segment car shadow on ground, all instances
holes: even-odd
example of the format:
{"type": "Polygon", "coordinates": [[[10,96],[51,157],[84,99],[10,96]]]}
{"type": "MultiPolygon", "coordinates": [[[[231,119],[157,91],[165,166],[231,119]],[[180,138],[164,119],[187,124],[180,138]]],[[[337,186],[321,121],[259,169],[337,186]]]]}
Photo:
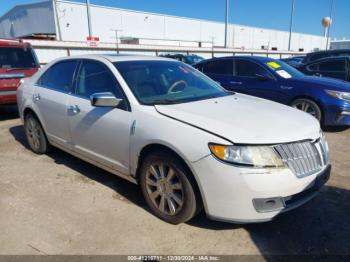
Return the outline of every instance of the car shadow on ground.
{"type": "MultiPolygon", "coordinates": [[[[303,254],[307,255],[310,254],[317,255],[321,254],[330,255],[338,254],[339,255],[350,254],[350,190],[332,186],[325,185],[318,196],[305,205],[288,213],[282,214],[277,218],[270,222],[255,224],[238,225],[222,222],[208,220],[203,212],[189,222],[188,225],[209,230],[221,231],[224,230],[234,230],[238,228],[242,228],[247,231],[258,249],[265,256],[266,260],[271,260],[269,255],[303,254]]],[[[65,165],[82,175],[90,179],[106,186],[112,189],[119,195],[129,201],[150,212],[144,201],[139,187],[112,174],[96,167],[64,152],[58,149],[54,149],[52,153],[48,154],[57,164],[65,165]]],[[[16,140],[29,150],[25,137],[24,131],[22,126],[15,126],[9,130],[16,140]]]]}
{"type": "Polygon", "coordinates": [[[0,106],[0,121],[11,120],[11,119],[15,119],[19,117],[18,110],[18,109],[16,105],[13,105],[9,106],[0,106]]]}

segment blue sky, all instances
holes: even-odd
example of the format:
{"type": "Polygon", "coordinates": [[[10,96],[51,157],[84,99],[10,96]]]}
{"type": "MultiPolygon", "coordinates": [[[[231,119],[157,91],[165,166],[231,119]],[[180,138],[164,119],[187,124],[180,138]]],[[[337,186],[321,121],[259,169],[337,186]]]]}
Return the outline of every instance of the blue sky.
{"type": "MultiPolygon", "coordinates": [[[[90,0],[92,4],[106,5],[130,9],[160,13],[219,21],[223,21],[225,9],[225,0],[90,0]]],[[[230,22],[238,24],[264,27],[282,30],[289,30],[289,26],[291,3],[292,0],[230,0],[230,22]]],[[[293,31],[321,35],[323,31],[321,24],[322,17],[329,15],[330,5],[331,0],[295,0],[296,5],[293,31]]],[[[350,0],[334,0],[333,26],[330,37],[340,39],[344,37],[350,39],[350,0]]],[[[36,0],[1,0],[0,9],[0,16],[15,5],[24,3],[37,2],[36,0]]],[[[84,0],[74,0],[81,2],[84,0]]]]}

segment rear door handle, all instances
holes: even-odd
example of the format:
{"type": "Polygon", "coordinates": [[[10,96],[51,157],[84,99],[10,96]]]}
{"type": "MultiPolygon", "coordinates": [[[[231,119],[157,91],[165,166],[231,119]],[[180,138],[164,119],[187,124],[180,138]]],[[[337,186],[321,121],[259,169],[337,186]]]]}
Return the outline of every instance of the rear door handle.
{"type": "Polygon", "coordinates": [[[68,113],[71,113],[75,115],[75,114],[79,114],[80,112],[80,108],[76,105],[69,105],[67,108],[68,113]]]}
{"type": "Polygon", "coordinates": [[[34,103],[38,102],[41,98],[39,93],[35,93],[32,95],[32,99],[34,103]]]}
{"type": "Polygon", "coordinates": [[[230,84],[238,85],[242,85],[242,82],[230,81],[230,84]]]}

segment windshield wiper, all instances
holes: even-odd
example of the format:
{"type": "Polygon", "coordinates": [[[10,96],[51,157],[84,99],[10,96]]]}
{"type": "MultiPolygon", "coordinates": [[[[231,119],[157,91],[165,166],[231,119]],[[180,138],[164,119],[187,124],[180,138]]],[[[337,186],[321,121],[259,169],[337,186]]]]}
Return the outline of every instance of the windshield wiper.
{"type": "Polygon", "coordinates": [[[165,99],[161,99],[159,100],[155,100],[148,102],[144,102],[145,105],[167,105],[181,103],[181,100],[173,100],[165,99]]]}

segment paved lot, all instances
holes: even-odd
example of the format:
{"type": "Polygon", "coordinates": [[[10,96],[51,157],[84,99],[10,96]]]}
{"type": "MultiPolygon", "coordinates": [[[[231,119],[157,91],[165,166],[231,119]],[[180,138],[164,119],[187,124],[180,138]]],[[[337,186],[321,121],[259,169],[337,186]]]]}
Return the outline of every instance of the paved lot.
{"type": "Polygon", "coordinates": [[[272,222],[243,226],[207,220],[203,214],[189,223],[175,226],[164,223],[152,215],[145,205],[138,187],[56,149],[51,155],[38,156],[29,151],[22,126],[14,109],[0,109],[0,254],[265,254],[350,254],[350,129],[341,128],[328,130],[327,135],[331,147],[333,168],[332,177],[320,195],[306,205],[291,213],[286,214],[272,222]]]}

